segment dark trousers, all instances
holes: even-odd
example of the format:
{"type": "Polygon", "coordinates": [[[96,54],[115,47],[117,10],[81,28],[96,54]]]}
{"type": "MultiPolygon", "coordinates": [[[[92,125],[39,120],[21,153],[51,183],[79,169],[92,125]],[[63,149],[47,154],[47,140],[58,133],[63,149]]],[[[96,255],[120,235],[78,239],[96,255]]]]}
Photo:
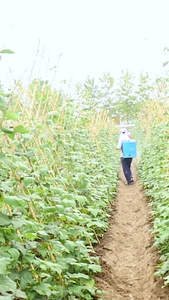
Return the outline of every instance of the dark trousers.
{"type": "Polygon", "coordinates": [[[128,184],[130,184],[132,176],[131,168],[132,158],[125,158],[121,157],[121,161],[124,174],[124,175],[126,179],[128,184]]]}

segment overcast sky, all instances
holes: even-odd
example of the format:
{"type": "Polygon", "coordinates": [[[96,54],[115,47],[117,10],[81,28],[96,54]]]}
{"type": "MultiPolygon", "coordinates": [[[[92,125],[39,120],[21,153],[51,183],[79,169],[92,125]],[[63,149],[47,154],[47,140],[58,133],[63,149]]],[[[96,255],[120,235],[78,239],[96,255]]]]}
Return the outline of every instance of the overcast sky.
{"type": "Polygon", "coordinates": [[[88,76],[98,78],[102,76],[103,72],[109,72],[114,78],[118,77],[122,70],[128,70],[136,75],[142,72],[149,72],[153,76],[160,75],[162,68],[163,62],[169,59],[163,51],[165,47],[169,47],[169,0],[0,0],[1,17],[0,18],[0,50],[7,48],[13,50],[16,54],[8,55],[3,55],[0,62],[0,81],[4,84],[12,84],[12,78],[25,80],[28,79],[39,78],[52,80],[54,74],[54,70],[56,70],[55,82],[58,82],[65,79],[69,82],[84,81],[88,76]],[[56,65],[57,69],[52,70],[56,65]]]}

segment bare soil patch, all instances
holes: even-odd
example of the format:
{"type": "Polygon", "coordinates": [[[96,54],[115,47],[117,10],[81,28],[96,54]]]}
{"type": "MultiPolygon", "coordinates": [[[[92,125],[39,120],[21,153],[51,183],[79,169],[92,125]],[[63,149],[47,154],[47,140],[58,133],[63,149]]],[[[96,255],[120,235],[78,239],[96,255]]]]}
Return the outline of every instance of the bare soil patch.
{"type": "Polygon", "coordinates": [[[98,288],[105,291],[105,293],[102,297],[103,300],[158,300],[169,300],[169,288],[163,288],[163,282],[161,278],[154,276],[154,271],[159,259],[159,254],[153,245],[154,239],[151,233],[152,225],[152,220],[147,199],[142,188],[139,183],[137,176],[137,170],[133,164],[133,169],[135,184],[130,186],[124,184],[125,180],[122,171],[120,171],[120,182],[116,199],[110,221],[110,225],[109,229],[105,234],[95,249],[96,253],[100,258],[102,268],[102,272],[95,277],[98,288]]]}

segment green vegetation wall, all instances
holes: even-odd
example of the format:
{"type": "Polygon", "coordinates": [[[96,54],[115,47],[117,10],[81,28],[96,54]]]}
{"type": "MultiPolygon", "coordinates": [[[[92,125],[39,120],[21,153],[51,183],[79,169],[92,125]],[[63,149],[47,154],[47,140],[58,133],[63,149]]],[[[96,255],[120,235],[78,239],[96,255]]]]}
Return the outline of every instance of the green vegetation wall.
{"type": "Polygon", "coordinates": [[[98,242],[103,233],[108,227],[108,220],[112,202],[116,194],[118,179],[119,160],[115,151],[116,143],[116,134],[114,126],[105,112],[93,112],[78,110],[73,99],[66,99],[64,95],[52,89],[47,83],[35,81],[31,85],[29,89],[25,91],[19,83],[11,95],[3,95],[0,99],[1,122],[0,145],[0,210],[0,299],[73,299],[91,299],[100,293],[95,286],[93,274],[101,271],[98,259],[94,252],[93,245],[98,242]]]}
{"type": "Polygon", "coordinates": [[[137,134],[140,153],[138,167],[140,179],[146,191],[149,203],[152,207],[153,223],[154,224],[153,233],[155,237],[155,245],[159,250],[161,254],[161,261],[156,271],[156,275],[160,275],[164,276],[165,285],[169,283],[169,231],[168,227],[169,223],[169,120],[168,122],[169,110],[168,101],[162,101],[160,98],[155,101],[148,101],[145,106],[142,112],[141,120],[137,128],[137,134]]]}

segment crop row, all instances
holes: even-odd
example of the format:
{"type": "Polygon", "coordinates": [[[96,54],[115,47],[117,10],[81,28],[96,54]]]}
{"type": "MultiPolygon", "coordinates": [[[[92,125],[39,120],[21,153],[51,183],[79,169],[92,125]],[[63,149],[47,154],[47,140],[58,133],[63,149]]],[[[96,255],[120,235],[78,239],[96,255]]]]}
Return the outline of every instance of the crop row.
{"type": "Polygon", "coordinates": [[[169,282],[169,228],[168,230],[169,222],[169,156],[169,122],[155,122],[149,129],[148,137],[142,141],[141,150],[141,159],[139,163],[139,175],[142,183],[145,188],[147,194],[149,199],[149,203],[152,207],[153,223],[154,225],[153,230],[153,234],[155,238],[155,242],[154,244],[159,250],[161,254],[161,261],[157,268],[155,275],[162,275],[166,286],[169,282]]]}
{"type": "MultiPolygon", "coordinates": [[[[113,135],[104,129],[95,135],[91,135],[91,131],[82,124],[74,127],[68,123],[66,116],[62,125],[58,123],[58,115],[49,112],[47,121],[33,123],[27,130],[25,125],[13,126],[12,128],[2,127],[1,135],[0,172],[0,291],[0,300],[23,299],[59,299],[69,300],[82,299],[93,299],[94,295],[99,295],[100,291],[96,288],[93,275],[101,270],[98,259],[95,254],[93,246],[99,242],[99,238],[108,227],[108,220],[112,202],[115,196],[118,179],[118,160],[115,151],[113,135]]],[[[9,112],[7,118],[15,120],[15,113],[9,112]]]]}

